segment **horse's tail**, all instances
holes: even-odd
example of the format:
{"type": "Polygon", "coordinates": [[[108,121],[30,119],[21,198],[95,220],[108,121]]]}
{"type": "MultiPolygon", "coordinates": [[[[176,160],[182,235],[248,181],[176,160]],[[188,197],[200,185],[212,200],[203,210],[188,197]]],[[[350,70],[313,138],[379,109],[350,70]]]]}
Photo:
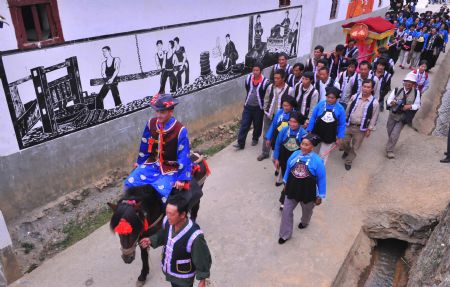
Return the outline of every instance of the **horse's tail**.
{"type": "Polygon", "coordinates": [[[192,168],[192,174],[193,176],[197,181],[202,188],[207,177],[211,175],[211,171],[208,164],[206,160],[206,156],[203,155],[199,153],[193,152],[192,154],[191,152],[192,168]]]}

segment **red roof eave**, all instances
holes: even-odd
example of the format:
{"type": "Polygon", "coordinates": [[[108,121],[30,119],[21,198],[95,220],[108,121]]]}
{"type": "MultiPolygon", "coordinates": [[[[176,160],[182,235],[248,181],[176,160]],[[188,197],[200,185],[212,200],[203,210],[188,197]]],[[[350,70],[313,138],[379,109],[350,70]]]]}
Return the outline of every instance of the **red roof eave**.
{"type": "Polygon", "coordinates": [[[371,17],[358,21],[352,22],[342,25],[343,28],[350,28],[354,26],[355,24],[362,23],[368,26],[369,30],[369,31],[381,34],[389,30],[393,30],[396,28],[393,24],[386,20],[381,17],[371,17]]]}

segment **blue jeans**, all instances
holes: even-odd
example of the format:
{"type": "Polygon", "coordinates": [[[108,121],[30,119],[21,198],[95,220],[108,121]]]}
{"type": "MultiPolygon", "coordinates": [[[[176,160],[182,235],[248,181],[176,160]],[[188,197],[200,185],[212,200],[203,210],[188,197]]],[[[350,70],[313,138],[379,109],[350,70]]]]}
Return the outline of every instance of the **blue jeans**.
{"type": "Polygon", "coordinates": [[[246,138],[252,124],[253,124],[253,131],[252,140],[258,141],[262,133],[263,119],[264,115],[264,111],[260,109],[260,107],[245,106],[243,111],[241,120],[241,124],[238,137],[238,144],[242,147],[246,146],[245,145],[246,138]]]}

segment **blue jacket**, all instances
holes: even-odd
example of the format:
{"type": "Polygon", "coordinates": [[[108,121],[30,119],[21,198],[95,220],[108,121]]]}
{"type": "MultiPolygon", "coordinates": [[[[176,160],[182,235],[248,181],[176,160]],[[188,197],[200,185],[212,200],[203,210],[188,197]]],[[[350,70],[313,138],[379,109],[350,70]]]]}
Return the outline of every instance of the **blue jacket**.
{"type": "Polygon", "coordinates": [[[343,139],[345,135],[346,123],[346,112],[343,106],[339,103],[337,103],[333,105],[328,105],[325,100],[323,100],[318,103],[314,109],[308,125],[307,130],[308,132],[312,132],[314,128],[317,118],[321,116],[325,109],[325,105],[326,105],[326,109],[330,110],[334,109],[334,112],[338,122],[337,133],[337,138],[342,139],[343,139]]]}
{"type": "Polygon", "coordinates": [[[268,131],[267,132],[265,138],[267,140],[271,140],[272,138],[272,136],[277,127],[280,122],[285,121],[287,122],[289,120],[290,116],[290,112],[286,114],[282,108],[280,109],[279,109],[273,118],[273,119],[268,131]]]}
{"type": "Polygon", "coordinates": [[[405,23],[406,28],[409,29],[409,28],[414,22],[413,18],[411,17],[407,19],[405,23]]]}
{"type": "Polygon", "coordinates": [[[448,41],[448,31],[444,29],[442,29],[437,32],[443,36],[444,43],[447,43],[448,41]]]}
{"type": "Polygon", "coordinates": [[[291,170],[294,167],[298,160],[305,162],[309,161],[307,166],[310,173],[317,178],[317,195],[321,198],[325,198],[326,194],[326,172],[324,163],[321,157],[313,151],[306,155],[302,155],[301,150],[298,150],[293,153],[288,160],[287,165],[286,171],[284,175],[283,180],[286,184],[291,170]]]}
{"type": "Polygon", "coordinates": [[[274,149],[273,155],[273,159],[276,160],[280,157],[279,156],[280,148],[282,144],[289,136],[294,136],[294,134],[300,143],[302,139],[307,133],[306,130],[302,127],[301,127],[297,130],[291,130],[289,126],[286,127],[283,127],[283,128],[279,133],[277,137],[274,149]]]}
{"type": "MultiPolygon", "coordinates": [[[[177,162],[180,167],[176,175],[176,180],[183,181],[189,181],[192,179],[191,174],[191,160],[189,156],[190,152],[190,146],[187,129],[183,128],[180,132],[178,139],[177,154],[177,162]]],[[[146,124],[144,130],[141,141],[139,151],[139,155],[136,161],[138,165],[144,164],[150,155],[148,148],[148,140],[151,136],[150,130],[148,124],[146,124]]],[[[164,126],[164,130],[168,129],[168,128],[174,124],[175,118],[172,117],[164,126]]]]}

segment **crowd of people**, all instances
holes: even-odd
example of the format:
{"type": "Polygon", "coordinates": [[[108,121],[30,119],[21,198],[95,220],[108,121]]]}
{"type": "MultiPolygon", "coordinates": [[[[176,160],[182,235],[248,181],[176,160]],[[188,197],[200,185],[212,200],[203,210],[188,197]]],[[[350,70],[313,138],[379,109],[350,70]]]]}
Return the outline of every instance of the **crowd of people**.
{"type": "Polygon", "coordinates": [[[444,6],[437,14],[430,11],[421,14],[414,12],[414,5],[409,4],[400,9],[387,12],[385,18],[395,25],[396,29],[387,46],[379,48],[370,62],[361,58],[355,41],[350,39],[346,45],[337,45],[333,52],[325,52],[324,47],[320,45],[315,46],[311,57],[304,63],[288,64],[288,55],[281,53],[278,57],[278,63],[273,68],[269,78],[263,77],[261,65],[255,64],[250,75],[245,80],[246,94],[240,129],[237,142],[234,146],[238,151],[244,149],[247,135],[253,124],[252,146],[258,145],[259,139],[263,133],[262,152],[257,158],[258,162],[271,157],[274,165],[276,179],[275,186],[282,186],[280,197],[280,209],[282,213],[279,235],[279,244],[283,244],[291,237],[293,229],[293,210],[300,203],[302,210],[302,218],[297,228],[303,229],[308,226],[314,206],[320,204],[326,195],[326,165],[329,154],[334,150],[341,150],[345,170],[350,171],[362,143],[375,131],[379,115],[387,109],[389,114],[386,127],[388,138],[385,149],[387,159],[395,159],[395,147],[404,126],[410,124],[421,105],[421,98],[430,87],[428,71],[434,67],[439,56],[445,49],[448,39],[448,26],[449,22],[448,9],[444,6]],[[411,71],[404,77],[402,86],[391,87],[391,80],[396,68],[404,69],[408,64],[411,71]]]}
{"type": "Polygon", "coordinates": [[[388,52],[391,59],[395,62],[399,61],[399,68],[404,69],[409,63],[409,68],[413,69],[417,68],[420,60],[427,60],[428,64],[428,70],[432,69],[435,65],[440,53],[445,51],[446,46],[448,42],[448,37],[450,21],[449,16],[449,10],[444,4],[439,12],[435,13],[428,11],[421,13],[415,12],[415,7],[414,3],[409,3],[401,10],[394,10],[386,13],[385,18],[397,27],[396,33],[391,39],[388,52]]]}
{"type": "MultiPolygon", "coordinates": [[[[397,27],[387,47],[380,47],[375,55],[367,57],[373,61],[363,60],[354,40],[348,40],[346,45],[338,44],[333,52],[326,52],[322,45],[315,46],[311,57],[304,63],[288,64],[288,54],[280,53],[268,79],[262,74],[263,66],[256,62],[245,80],[246,93],[238,138],[234,147],[238,150],[244,150],[248,133],[253,125],[251,145],[256,146],[263,135],[261,153],[257,157],[258,161],[272,158],[276,180],[275,185],[280,188],[280,209],[282,213],[278,243],[283,244],[293,235],[293,211],[299,203],[303,213],[298,228],[303,229],[308,227],[315,206],[320,204],[326,196],[326,165],[329,154],[334,150],[341,150],[344,168],[350,172],[360,146],[377,128],[378,116],[387,109],[389,114],[386,127],[388,138],[385,148],[387,159],[395,159],[395,147],[404,126],[411,123],[421,104],[421,98],[430,87],[428,71],[435,65],[440,53],[444,52],[448,37],[448,9],[444,7],[439,13],[428,12],[419,14],[414,11],[414,4],[386,13],[386,19],[397,27]],[[408,63],[411,69],[398,87],[390,87],[396,65],[403,70],[408,63]]],[[[202,232],[194,217],[188,218],[188,201],[186,197],[196,166],[191,160],[187,129],[173,117],[174,109],[178,102],[172,95],[163,93],[153,96],[151,104],[157,115],[147,122],[141,140],[139,153],[134,169],[126,179],[124,185],[124,190],[146,185],[152,186],[165,205],[165,215],[162,229],[150,237],[138,238],[142,248],[163,246],[162,257],[162,267],[167,280],[174,286],[193,286],[194,276],[200,281],[199,286],[205,286],[209,275],[212,262],[210,253],[202,232]]],[[[450,162],[449,152],[443,162],[450,162]]],[[[138,205],[133,199],[126,204],[138,205]]]]}

